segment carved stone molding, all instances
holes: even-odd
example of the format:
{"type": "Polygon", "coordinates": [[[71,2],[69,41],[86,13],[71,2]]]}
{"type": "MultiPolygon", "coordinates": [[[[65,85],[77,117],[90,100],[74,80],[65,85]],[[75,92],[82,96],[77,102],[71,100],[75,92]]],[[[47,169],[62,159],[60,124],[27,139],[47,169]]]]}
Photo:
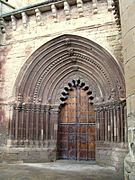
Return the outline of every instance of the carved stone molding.
{"type": "Polygon", "coordinates": [[[67,49],[68,53],[69,56],[73,56],[74,54],[74,49],[73,48],[69,48],[67,49]]]}
{"type": "Polygon", "coordinates": [[[12,28],[14,31],[16,30],[17,26],[16,18],[12,15],[11,16],[12,28]]]}
{"type": "Polygon", "coordinates": [[[40,10],[38,8],[36,9],[35,10],[36,16],[36,20],[39,26],[41,23],[41,18],[42,20],[41,16],[42,18],[40,10]]]}
{"type": "Polygon", "coordinates": [[[66,19],[66,20],[70,20],[70,9],[69,5],[67,1],[65,1],[64,4],[64,8],[66,19]]]}
{"type": "Polygon", "coordinates": [[[28,19],[28,17],[26,13],[24,12],[21,13],[22,17],[22,22],[25,28],[27,27],[28,19]]]}
{"type": "Polygon", "coordinates": [[[55,4],[53,4],[51,5],[52,15],[54,19],[55,24],[57,21],[57,10],[55,4]]]}
{"type": "Polygon", "coordinates": [[[52,40],[45,44],[32,54],[25,64],[20,72],[15,85],[15,97],[20,93],[26,101],[30,100],[36,103],[40,101],[44,104],[48,104],[48,98],[51,97],[50,103],[55,103],[56,97],[59,94],[60,90],[63,86],[64,80],[67,84],[74,76],[82,76],[82,79],[86,79],[93,87],[94,91],[96,95],[95,101],[101,101],[99,102],[108,101],[112,101],[120,99],[124,97],[125,93],[125,86],[124,77],[121,70],[119,65],[115,60],[105,49],[94,42],[79,36],[71,35],[63,35],[52,40]],[[38,66],[36,65],[38,61],[38,66]]]}
{"type": "Polygon", "coordinates": [[[81,0],[77,0],[77,5],[79,17],[83,17],[84,16],[83,11],[83,1],[81,0]]]}
{"type": "Polygon", "coordinates": [[[0,35],[5,33],[6,32],[5,27],[5,23],[3,18],[1,16],[0,18],[0,35]]]}

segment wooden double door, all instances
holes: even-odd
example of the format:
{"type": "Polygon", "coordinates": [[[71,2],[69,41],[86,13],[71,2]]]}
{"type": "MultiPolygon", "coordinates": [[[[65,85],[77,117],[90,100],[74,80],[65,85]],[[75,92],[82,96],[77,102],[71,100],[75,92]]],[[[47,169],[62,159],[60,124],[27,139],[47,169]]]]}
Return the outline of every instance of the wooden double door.
{"type": "Polygon", "coordinates": [[[58,130],[58,159],[79,160],[95,160],[95,117],[93,107],[89,102],[88,96],[86,91],[85,91],[79,87],[75,87],[70,91],[68,93],[68,97],[66,101],[65,102],[65,106],[61,108],[59,119],[58,130]]]}

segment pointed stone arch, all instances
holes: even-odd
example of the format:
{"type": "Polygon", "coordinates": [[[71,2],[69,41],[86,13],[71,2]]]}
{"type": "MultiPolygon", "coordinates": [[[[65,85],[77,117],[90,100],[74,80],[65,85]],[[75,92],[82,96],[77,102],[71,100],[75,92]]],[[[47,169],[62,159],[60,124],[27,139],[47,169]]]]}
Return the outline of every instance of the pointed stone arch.
{"type": "Polygon", "coordinates": [[[50,102],[54,104],[60,103],[58,101],[60,92],[69,79],[71,80],[74,77],[79,78],[89,83],[89,84],[93,89],[95,93],[95,99],[100,100],[107,102],[107,101],[114,100],[113,98],[118,99],[125,97],[125,88],[124,77],[121,69],[119,65],[113,57],[102,47],[96,43],[92,41],[82,37],[74,35],[70,35],[66,34],[58,37],[48,42],[43,45],[31,55],[22,68],[16,81],[14,95],[16,96],[20,95],[23,96],[23,101],[27,102],[30,100],[34,102],[42,101],[42,104],[47,104],[50,102]]]}

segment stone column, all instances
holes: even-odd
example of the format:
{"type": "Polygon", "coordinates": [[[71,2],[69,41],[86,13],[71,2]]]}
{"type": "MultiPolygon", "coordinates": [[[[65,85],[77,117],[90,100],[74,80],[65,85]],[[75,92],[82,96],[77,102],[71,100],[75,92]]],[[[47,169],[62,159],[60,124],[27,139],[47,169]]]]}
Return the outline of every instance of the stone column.
{"type": "MultiPolygon", "coordinates": [[[[130,148],[133,142],[135,142],[135,1],[133,0],[120,0],[120,10],[121,18],[122,38],[123,48],[124,64],[125,72],[126,88],[127,108],[127,116],[128,132],[128,136],[129,150],[130,148]]],[[[134,174],[134,178],[135,176],[135,168],[133,168],[133,166],[135,167],[135,163],[130,169],[131,172],[129,172],[127,179],[130,179],[131,174],[134,174]]],[[[131,160],[129,157],[129,165],[131,160]]],[[[129,151],[129,155],[131,152],[129,151]]]]}
{"type": "Polygon", "coordinates": [[[45,136],[44,145],[47,149],[49,145],[49,129],[50,115],[50,107],[51,106],[47,105],[45,107],[45,136]]]}
{"type": "Polygon", "coordinates": [[[53,105],[51,108],[51,113],[50,117],[51,125],[51,136],[52,138],[51,139],[53,140],[53,144],[55,148],[57,145],[57,137],[58,123],[58,119],[59,109],[57,105],[53,105]]]}
{"type": "Polygon", "coordinates": [[[49,158],[51,161],[55,161],[57,158],[57,137],[58,121],[58,106],[56,105],[51,105],[50,108],[50,118],[48,124],[49,122],[49,149],[50,153],[49,158]]]}

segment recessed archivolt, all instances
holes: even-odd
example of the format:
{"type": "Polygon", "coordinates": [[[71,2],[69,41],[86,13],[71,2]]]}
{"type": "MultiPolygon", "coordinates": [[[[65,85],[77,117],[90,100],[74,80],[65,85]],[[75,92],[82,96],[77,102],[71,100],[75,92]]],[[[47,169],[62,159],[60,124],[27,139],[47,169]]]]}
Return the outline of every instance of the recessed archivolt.
{"type": "MultiPolygon", "coordinates": [[[[35,99],[38,92],[38,91],[42,92],[44,88],[45,87],[46,94],[47,93],[49,89],[49,93],[52,89],[55,89],[52,86],[56,87],[55,86],[55,82],[62,79],[65,74],[65,72],[68,72],[67,69],[72,69],[74,66],[74,64],[72,64],[72,61],[70,61],[69,57],[63,56],[63,58],[65,61],[62,60],[62,57],[61,59],[57,61],[57,67],[51,65],[50,69],[49,69],[51,72],[46,71],[49,70],[46,68],[45,72],[44,69],[42,70],[43,74],[40,77],[36,86],[34,93],[34,95],[35,99]],[[49,85],[51,84],[51,87],[43,86],[42,82],[43,80],[44,84],[49,85]],[[40,86],[41,84],[41,90],[39,90],[40,86]],[[50,74],[50,76],[47,75],[50,74]],[[59,65],[58,63],[59,61],[59,65]]],[[[99,76],[101,76],[99,80],[102,81],[103,88],[106,83],[105,81],[109,82],[108,83],[108,86],[111,90],[113,87],[113,85],[111,84],[109,79],[103,70],[101,66],[96,63],[92,63],[94,62],[94,60],[86,58],[86,57],[82,55],[80,58],[80,55],[77,59],[77,62],[76,67],[77,65],[79,69],[84,69],[84,73],[87,73],[87,76],[95,76],[94,80],[95,79],[98,83],[99,76]],[[100,73],[104,74],[103,75],[102,77],[100,73]],[[90,63],[87,62],[89,59],[90,63]],[[87,70],[88,69],[90,70],[87,72],[87,70]],[[102,78],[104,75],[104,79],[102,78]],[[86,63],[85,61],[86,59],[86,63]]],[[[71,58],[75,58],[74,56],[71,58]]],[[[42,99],[42,97],[39,98],[42,99]]]]}
{"type": "MultiPolygon", "coordinates": [[[[45,86],[42,86],[42,81],[47,85],[54,85],[57,80],[62,79],[64,75],[64,73],[68,71],[66,70],[74,67],[74,65],[70,60],[68,57],[62,57],[65,59],[65,63],[63,60],[59,61],[59,65],[57,62],[57,67],[53,66],[50,67],[50,72],[47,71],[47,67],[45,71],[45,73],[43,69],[43,74],[45,75],[41,75],[36,86],[36,88],[34,94],[36,96],[38,90],[39,92],[39,85],[41,85],[41,89],[43,89],[45,86]],[[50,74],[50,76],[47,75],[50,74]],[[60,77],[57,77],[58,76],[60,77]]],[[[101,75],[100,82],[101,80],[103,85],[104,85],[104,81],[106,81],[108,82],[108,86],[111,90],[112,89],[110,81],[107,79],[109,79],[102,69],[101,67],[99,70],[99,67],[92,64],[87,64],[89,63],[85,62],[85,58],[83,55],[81,59],[80,56],[77,60],[77,62],[76,67],[77,65],[79,69],[84,69],[84,73],[87,72],[87,75],[90,76],[90,73],[94,72],[93,73],[92,77],[94,75],[98,83],[98,79],[101,74],[99,74],[101,70],[101,73],[104,73],[104,80],[101,75]],[[87,69],[89,69],[88,73],[87,70],[87,69]]],[[[49,89],[53,89],[47,86],[46,91],[49,89]]],[[[40,90],[42,91],[44,90],[40,90]]]]}
{"type": "MultiPolygon", "coordinates": [[[[76,72],[76,66],[75,66],[71,64],[69,66],[68,62],[66,67],[65,65],[62,70],[62,68],[59,68],[59,74],[58,71],[57,69],[57,74],[58,72],[57,76],[55,72],[54,75],[52,77],[48,78],[48,82],[45,84],[48,84],[48,86],[44,88],[44,86],[41,86],[41,91],[40,89],[41,95],[40,93],[41,97],[39,98],[43,97],[43,96],[46,91],[46,97],[50,96],[48,97],[54,97],[56,92],[58,92],[60,84],[62,83],[62,80],[73,73],[78,73],[78,72],[82,74],[83,74],[83,76],[89,77],[89,81],[91,78],[91,80],[96,83],[94,84],[99,84],[102,90],[102,94],[103,93],[105,97],[107,93],[108,95],[109,93],[109,91],[107,92],[108,87],[106,87],[105,91],[104,89],[105,83],[105,79],[100,78],[100,82],[99,80],[100,74],[96,73],[96,70],[95,73],[91,74],[90,73],[86,68],[80,65],[80,67],[78,64],[78,69],[76,72]]],[[[99,91],[96,85],[96,90],[98,95],[99,95],[99,91]]],[[[52,99],[53,101],[53,98],[52,99]]]]}
{"type": "MultiPolygon", "coordinates": [[[[67,62],[63,65],[61,62],[59,67],[57,68],[54,67],[55,72],[54,73],[52,69],[52,73],[49,75],[51,76],[46,79],[46,83],[44,79],[45,84],[51,85],[49,88],[49,86],[44,89],[44,86],[41,86],[41,88],[40,92],[44,92],[42,91],[46,92],[47,96],[46,97],[50,96],[53,97],[52,92],[55,89],[57,89],[57,84],[59,84],[66,75],[67,77],[67,73],[68,75],[70,70],[71,71],[70,74],[73,70],[74,72],[74,67],[78,67],[78,71],[81,71],[89,77],[95,80],[98,85],[99,83],[101,88],[102,86],[102,91],[108,82],[108,87],[105,88],[107,91],[107,89],[111,90],[109,92],[104,94],[105,97],[108,93],[108,97],[110,95],[109,93],[113,88],[113,83],[114,82],[110,83],[111,81],[104,72],[103,69],[98,66],[98,67],[92,64],[89,65],[88,63],[84,61],[85,59],[85,57],[83,55],[81,59],[80,56],[77,60],[77,62],[74,66],[70,60],[71,59],[65,58],[65,62],[67,62]],[[103,73],[102,77],[101,74],[102,73],[103,73]],[[101,72],[100,71],[101,69],[101,72]]],[[[45,94],[43,93],[42,94],[40,98],[45,94]]]]}
{"type": "Polygon", "coordinates": [[[113,57],[104,49],[100,46],[93,42],[87,39],[83,38],[79,36],[69,35],[63,35],[52,40],[47,43],[41,47],[36,51],[33,54],[27,61],[20,72],[15,85],[15,96],[21,93],[25,101],[28,101],[30,97],[35,102],[39,100],[44,104],[48,103],[48,98],[51,98],[53,103],[55,103],[54,100],[63,83],[62,79],[66,79],[66,77],[72,75],[70,74],[79,72],[83,75],[88,77],[89,81],[94,82],[93,84],[97,84],[95,88],[99,97],[102,93],[107,101],[108,96],[111,96],[112,90],[115,91],[115,95],[119,98],[125,95],[120,95],[118,86],[122,88],[124,94],[125,89],[124,78],[121,70],[119,66],[113,57]]]}

